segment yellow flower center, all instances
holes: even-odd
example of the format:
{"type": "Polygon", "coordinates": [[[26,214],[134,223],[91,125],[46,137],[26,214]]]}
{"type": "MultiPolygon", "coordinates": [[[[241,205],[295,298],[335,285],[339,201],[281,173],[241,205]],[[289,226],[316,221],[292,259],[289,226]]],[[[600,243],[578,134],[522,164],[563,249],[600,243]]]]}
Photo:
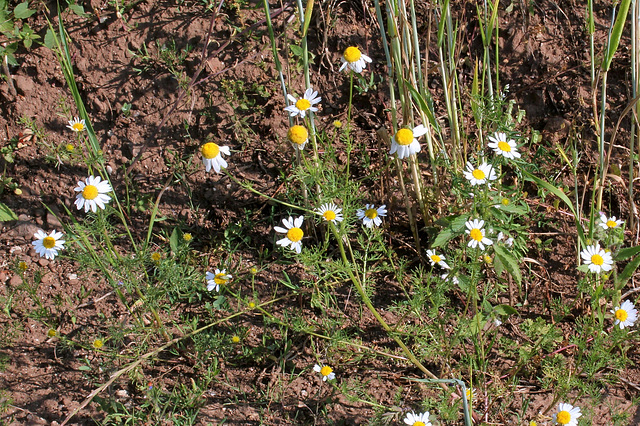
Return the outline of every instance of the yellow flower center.
{"type": "Polygon", "coordinates": [[[482,241],[483,237],[482,231],[480,229],[476,228],[475,228],[470,231],[470,237],[474,240],[478,241],[478,242],[482,241]]]}
{"type": "Polygon", "coordinates": [[[190,233],[186,233],[184,234],[183,235],[183,240],[188,242],[192,240],[192,234],[190,233]]]}
{"type": "Polygon", "coordinates": [[[308,133],[307,129],[303,126],[299,125],[295,125],[289,129],[287,136],[290,141],[295,144],[300,145],[304,144],[308,139],[308,133]]]}
{"type": "Polygon", "coordinates": [[[615,315],[616,319],[622,322],[626,321],[628,317],[628,313],[624,310],[622,309],[618,309],[617,311],[616,309],[615,315]]]}
{"type": "Polygon", "coordinates": [[[309,100],[303,98],[303,99],[298,100],[295,104],[295,105],[297,109],[302,111],[306,110],[310,108],[311,104],[309,100]]]}
{"type": "Polygon", "coordinates": [[[69,152],[73,152],[75,150],[75,146],[72,144],[67,144],[66,146],[66,150],[69,152]]]}
{"type": "Polygon", "coordinates": [[[412,426],[425,426],[425,423],[421,421],[418,421],[414,422],[412,426]]]}
{"type": "Polygon", "coordinates": [[[218,285],[221,285],[226,283],[227,281],[226,277],[225,279],[226,274],[221,272],[221,273],[216,274],[214,278],[214,282],[218,285]]]}
{"type": "Polygon", "coordinates": [[[617,225],[616,221],[610,220],[609,219],[606,223],[607,227],[612,228],[618,227],[617,226],[617,225]]]}
{"type": "Polygon", "coordinates": [[[234,335],[231,340],[232,340],[233,343],[236,344],[240,342],[240,337],[236,335],[234,335]]]}
{"type": "Polygon", "coordinates": [[[370,219],[375,219],[378,215],[378,213],[376,209],[372,208],[365,211],[365,216],[370,219]]]}
{"type": "Polygon", "coordinates": [[[510,200],[506,198],[503,198],[501,201],[502,205],[506,206],[510,204],[510,200]]]}
{"type": "Polygon", "coordinates": [[[201,152],[204,158],[208,159],[212,159],[218,156],[219,154],[219,146],[212,142],[208,142],[210,143],[207,143],[201,147],[201,152]]]}
{"type": "Polygon", "coordinates": [[[409,129],[401,129],[396,133],[395,138],[396,142],[400,145],[405,146],[410,144],[413,142],[414,138],[413,132],[409,129]]]}
{"type": "Polygon", "coordinates": [[[287,233],[287,237],[290,241],[294,243],[300,241],[303,237],[304,233],[303,232],[300,228],[295,227],[290,229],[289,229],[287,233]]]}
{"type": "Polygon", "coordinates": [[[47,336],[51,338],[55,337],[57,335],[57,331],[54,329],[49,329],[47,333],[47,336]]]}
{"type": "Polygon", "coordinates": [[[331,221],[335,219],[336,217],[336,216],[335,212],[331,210],[327,210],[323,215],[324,219],[328,220],[326,221],[331,221]]]}
{"type": "Polygon", "coordinates": [[[81,122],[77,122],[72,125],[73,130],[78,131],[78,132],[83,130],[84,128],[84,124],[81,122]]]}
{"type": "Polygon", "coordinates": [[[357,47],[351,46],[346,49],[345,50],[343,55],[345,60],[350,63],[353,63],[357,61],[361,58],[361,53],[360,51],[357,47]]]}
{"type": "Polygon", "coordinates": [[[99,339],[97,339],[93,341],[92,345],[95,349],[99,349],[103,347],[104,343],[103,340],[99,339]]]}
{"type": "Polygon", "coordinates": [[[511,147],[507,142],[501,141],[497,145],[499,149],[504,152],[511,152],[512,148],[511,147]]]}
{"type": "Polygon", "coordinates": [[[432,255],[431,258],[432,261],[436,263],[440,262],[441,261],[441,257],[437,255],[432,255]]]}
{"type": "Polygon", "coordinates": [[[82,197],[87,200],[92,200],[96,198],[98,196],[99,192],[96,186],[94,185],[86,185],[83,190],[82,193],[82,197]]]}
{"type": "Polygon", "coordinates": [[[571,420],[571,416],[569,412],[565,411],[560,411],[557,416],[557,423],[564,425],[568,424],[571,420]]]}
{"type": "Polygon", "coordinates": [[[479,169],[475,169],[472,173],[473,177],[478,180],[482,180],[486,178],[486,175],[483,171],[479,169]]]}
{"type": "Polygon", "coordinates": [[[151,254],[151,258],[152,260],[157,262],[158,261],[162,258],[161,257],[160,253],[156,252],[155,252],[151,254]]]}
{"type": "Polygon", "coordinates": [[[48,249],[55,247],[56,240],[52,237],[50,236],[46,236],[42,241],[43,246],[48,249]]]}
{"type": "Polygon", "coordinates": [[[598,254],[594,254],[593,256],[592,254],[591,261],[592,263],[599,266],[603,265],[604,261],[603,257],[602,256],[598,254]]]}
{"type": "Polygon", "coordinates": [[[320,371],[321,375],[326,377],[327,376],[331,374],[333,370],[332,369],[332,368],[328,366],[323,366],[320,371]]]}

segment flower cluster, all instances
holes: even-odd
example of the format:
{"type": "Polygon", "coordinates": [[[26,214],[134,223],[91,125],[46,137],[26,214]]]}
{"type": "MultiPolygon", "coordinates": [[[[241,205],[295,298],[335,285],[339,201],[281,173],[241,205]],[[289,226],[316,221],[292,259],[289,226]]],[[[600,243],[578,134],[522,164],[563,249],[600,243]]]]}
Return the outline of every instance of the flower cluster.
{"type": "MultiPolygon", "coordinates": [[[[275,226],[274,229],[277,233],[285,234],[284,238],[276,241],[276,244],[284,247],[289,247],[297,253],[301,253],[302,245],[302,240],[304,236],[303,226],[304,216],[300,216],[296,218],[290,216],[282,220],[284,227],[279,226],[275,226]]],[[[364,209],[357,210],[356,215],[362,222],[365,227],[369,228],[378,227],[382,222],[382,217],[385,217],[387,212],[385,204],[377,208],[371,204],[366,204],[364,209]]],[[[316,211],[325,221],[335,224],[344,221],[344,216],[341,209],[334,203],[325,203],[319,207],[316,211]]]]}

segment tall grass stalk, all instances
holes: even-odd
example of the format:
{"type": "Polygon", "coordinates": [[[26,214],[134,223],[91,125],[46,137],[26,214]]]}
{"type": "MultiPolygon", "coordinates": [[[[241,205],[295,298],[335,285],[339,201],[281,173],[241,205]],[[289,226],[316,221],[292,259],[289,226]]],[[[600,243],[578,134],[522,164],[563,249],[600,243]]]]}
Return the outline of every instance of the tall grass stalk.
{"type": "Polygon", "coordinates": [[[452,20],[449,0],[444,0],[443,3],[438,2],[438,31],[437,42],[439,62],[438,66],[441,76],[443,92],[451,134],[452,147],[448,155],[453,159],[454,168],[459,171],[467,155],[466,148],[462,149],[461,145],[462,141],[462,133],[460,127],[459,110],[457,96],[459,92],[458,82],[456,70],[457,56],[458,49],[456,43],[458,35],[458,31],[454,27],[452,20]]]}
{"type": "MultiPolygon", "coordinates": [[[[637,98],[640,92],[640,1],[636,0],[632,0],[631,37],[631,69],[632,97],[637,98]]],[[[635,229],[636,215],[638,214],[637,207],[634,200],[634,193],[633,188],[635,165],[634,158],[636,154],[635,149],[638,127],[638,120],[637,122],[638,113],[637,104],[634,103],[632,110],[630,136],[629,147],[630,151],[628,175],[628,199],[631,210],[629,216],[629,229],[635,229]]]]}
{"type": "Polygon", "coordinates": [[[602,210],[602,197],[608,169],[605,165],[606,164],[605,153],[605,126],[606,112],[607,90],[607,82],[608,72],[620,42],[630,6],[631,0],[622,0],[619,5],[619,10],[616,17],[616,11],[615,6],[612,12],[612,24],[610,28],[601,67],[602,79],[599,121],[599,127],[597,131],[599,143],[599,183],[597,189],[597,202],[596,206],[597,210],[602,210]]]}

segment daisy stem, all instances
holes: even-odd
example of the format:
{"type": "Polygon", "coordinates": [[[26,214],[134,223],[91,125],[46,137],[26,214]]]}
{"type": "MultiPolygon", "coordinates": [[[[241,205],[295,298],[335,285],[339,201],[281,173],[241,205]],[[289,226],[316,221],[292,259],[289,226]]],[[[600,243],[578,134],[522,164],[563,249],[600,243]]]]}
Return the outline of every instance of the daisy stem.
{"type": "Polygon", "coordinates": [[[354,71],[350,71],[350,89],[349,94],[348,107],[347,122],[345,128],[345,135],[346,167],[345,178],[347,182],[349,179],[350,171],[350,154],[352,150],[351,135],[350,136],[351,128],[351,114],[353,94],[353,81],[354,71]]]}
{"type": "Polygon", "coordinates": [[[397,158],[396,155],[395,160],[397,174],[399,181],[399,185],[401,189],[405,202],[405,206],[409,220],[414,239],[416,243],[416,250],[421,254],[421,248],[417,225],[411,206],[411,201],[408,195],[407,190],[405,186],[403,173],[402,161],[397,158]]]}
{"type": "MultiPolygon", "coordinates": [[[[351,263],[348,259],[345,250],[343,242],[337,229],[332,222],[328,222],[331,231],[337,241],[342,260],[346,267],[346,271],[366,306],[387,333],[400,347],[408,359],[425,374],[432,379],[439,379],[435,375],[428,370],[415,356],[411,351],[393,331],[391,327],[386,322],[374,307],[370,299],[366,293],[360,281],[350,267],[351,263]]],[[[439,384],[447,392],[448,388],[444,383],[439,384]]]]}
{"type": "Polygon", "coordinates": [[[312,210],[302,207],[291,204],[277,199],[267,195],[253,188],[250,183],[244,182],[241,181],[234,176],[229,173],[227,169],[223,169],[225,174],[233,181],[244,189],[249,191],[261,197],[277,203],[291,208],[296,210],[300,210],[317,216],[318,213],[312,210]]]}

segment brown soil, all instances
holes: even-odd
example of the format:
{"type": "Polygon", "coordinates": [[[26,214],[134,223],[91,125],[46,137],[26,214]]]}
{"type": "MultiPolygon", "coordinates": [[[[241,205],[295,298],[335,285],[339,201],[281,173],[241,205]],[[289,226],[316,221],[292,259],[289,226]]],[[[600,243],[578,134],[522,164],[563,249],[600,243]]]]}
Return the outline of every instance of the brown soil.
{"type": "MultiPolygon", "coordinates": [[[[291,169],[290,147],[282,141],[288,126],[260,3],[231,2],[214,21],[205,68],[186,96],[179,87],[197,72],[213,12],[198,2],[139,1],[120,18],[107,2],[85,1],[88,18],[65,14],[78,85],[109,165],[117,194],[124,194],[126,169],[136,160],[128,175],[146,209],[131,219],[143,238],[150,205],[175,171],[172,165],[180,159],[189,160],[207,138],[232,147],[231,167],[235,175],[250,181],[265,194],[282,193],[280,173],[291,169]],[[176,77],[163,62],[139,57],[144,48],[156,59],[163,45],[174,45],[178,52],[191,47],[176,77]],[[225,96],[234,84],[239,88],[233,101],[225,96]],[[126,102],[132,105],[130,115],[121,111],[126,102]]],[[[13,163],[0,159],[0,168],[23,190],[20,196],[4,190],[0,199],[19,215],[19,221],[3,223],[0,238],[0,297],[6,298],[22,283],[14,266],[26,261],[28,274],[42,273],[38,295],[45,309],[58,315],[59,334],[88,339],[105,332],[105,320],[128,322],[128,315],[111,288],[97,273],[78,270],[79,264],[64,256],[50,262],[39,257],[30,244],[37,228],[52,229],[69,220],[64,207],[74,212],[72,188],[88,173],[82,164],[47,162],[48,150],[17,121],[23,117],[32,118],[46,133],[46,142],[56,147],[71,141],[59,102],[73,103],[55,55],[43,46],[17,52],[19,66],[11,68],[18,95],[12,94],[6,80],[0,84],[2,145],[22,134],[13,163]]],[[[583,165],[595,158],[589,76],[588,40],[584,28],[584,4],[576,0],[558,2],[543,0],[500,12],[501,83],[510,87],[508,94],[527,114],[522,128],[541,131],[546,148],[567,143],[570,130],[582,140],[583,165]]],[[[252,311],[224,328],[246,330],[242,346],[260,348],[270,339],[274,351],[259,364],[244,363],[240,346],[218,360],[220,373],[203,396],[196,424],[366,424],[376,411],[368,403],[351,401],[308,372],[317,361],[308,335],[287,336],[293,347],[281,347],[279,327],[265,326],[262,316],[252,311]]],[[[13,402],[0,419],[13,424],[58,424],[114,371],[101,371],[86,375],[84,359],[96,361],[99,356],[89,349],[61,346],[56,338],[47,338],[47,328],[33,313],[39,308],[28,296],[14,299],[10,314],[0,313],[0,359],[6,368],[0,372],[0,387],[13,402]]],[[[171,185],[162,197],[158,235],[178,225],[194,236],[193,248],[207,258],[235,262],[242,271],[275,260],[278,254],[262,255],[273,250],[271,206],[226,178],[193,166],[179,185],[171,185]],[[232,260],[215,248],[227,228],[242,221],[248,211],[255,226],[241,231],[248,241],[232,260]]],[[[347,44],[359,45],[373,58],[372,71],[383,76],[385,67],[375,21],[366,2],[349,1],[336,4],[331,26],[319,15],[310,28],[310,49],[316,56],[313,85],[324,97],[318,127],[330,131],[333,120],[347,118],[342,108],[348,96],[348,77],[337,73],[340,52],[347,44]]],[[[528,318],[549,317],[542,307],[550,297],[574,300],[576,281],[572,219],[550,202],[530,197],[532,209],[551,218],[545,229],[532,226],[530,271],[526,273],[527,299],[519,314],[502,328],[504,336],[523,343],[516,324],[528,318]],[[538,251],[533,241],[538,235],[553,239],[551,251],[538,251]]],[[[427,396],[436,397],[435,389],[406,380],[422,374],[405,362],[363,353],[359,359],[348,359],[351,349],[331,354],[341,381],[362,384],[375,402],[390,407],[414,407],[427,396]]],[[[137,371],[138,377],[120,378],[101,394],[131,408],[142,405],[148,390],[141,383],[167,392],[199,376],[188,342],[137,371]]],[[[501,381],[514,362],[497,352],[490,355],[495,371],[492,384],[522,395],[522,399],[501,411],[499,400],[477,410],[478,419],[488,410],[487,424],[525,424],[550,407],[554,393],[536,380],[535,367],[515,387],[501,381]]],[[[640,424],[640,409],[637,405],[640,353],[636,347],[626,353],[632,363],[618,381],[601,390],[602,399],[592,406],[593,424],[611,424],[612,409],[635,413],[630,425],[640,424]]],[[[360,137],[378,161],[383,157],[374,130],[386,126],[387,89],[381,84],[376,92],[355,96],[353,113],[360,137]]],[[[346,283],[334,289],[340,305],[355,327],[363,328],[362,344],[383,352],[399,352],[374,319],[354,306],[351,287],[346,283]]],[[[609,77],[609,126],[613,127],[628,100],[629,36],[625,36],[609,77]]],[[[481,57],[481,42],[473,4],[457,10],[464,45],[481,57]]],[[[385,307],[404,296],[401,283],[391,283],[377,293],[375,301],[391,324],[400,320],[385,307]]],[[[624,185],[613,182],[606,192],[609,209],[625,219],[629,214],[624,185]]],[[[265,299],[273,295],[273,284],[284,277],[281,269],[273,268],[256,274],[257,293],[265,299]]],[[[301,296],[278,304],[275,312],[294,310],[313,321],[319,313],[301,296]]],[[[272,5],[276,30],[294,35],[290,22],[294,4],[272,5]]],[[[77,424],[99,424],[105,415],[95,401],[79,412],[70,422],[77,424]]],[[[608,2],[597,2],[598,47],[602,45],[609,12],[608,2]]],[[[395,232],[389,241],[402,251],[413,244],[410,233],[395,232]]],[[[47,29],[42,9],[28,21],[42,37],[47,29]]],[[[295,264],[285,271],[295,284],[311,278],[295,264]]],[[[628,151],[615,148],[613,157],[622,170],[628,165],[628,151]]],[[[473,66],[469,63],[459,78],[470,87],[473,66]]],[[[176,313],[199,313],[200,306],[181,304],[176,313]]],[[[292,70],[290,85],[300,93],[303,80],[292,70]]],[[[389,188],[372,187],[372,194],[388,193],[389,188]]],[[[629,127],[628,120],[622,123],[621,141],[629,127]]],[[[591,169],[579,172],[586,184],[591,169]]],[[[439,83],[435,71],[431,80],[436,91],[439,83]]],[[[355,176],[367,173],[355,163],[355,176]]],[[[568,171],[557,178],[560,183],[570,178],[568,171]]],[[[628,233],[626,244],[633,245],[636,237],[628,233]]],[[[430,365],[436,373],[446,366],[430,365]]],[[[277,295],[288,294],[281,284],[277,295]]],[[[402,213],[401,204],[390,206],[402,213]]]]}

